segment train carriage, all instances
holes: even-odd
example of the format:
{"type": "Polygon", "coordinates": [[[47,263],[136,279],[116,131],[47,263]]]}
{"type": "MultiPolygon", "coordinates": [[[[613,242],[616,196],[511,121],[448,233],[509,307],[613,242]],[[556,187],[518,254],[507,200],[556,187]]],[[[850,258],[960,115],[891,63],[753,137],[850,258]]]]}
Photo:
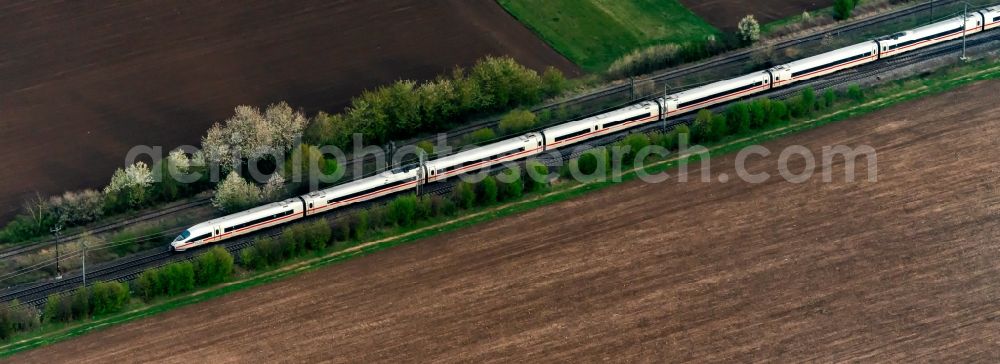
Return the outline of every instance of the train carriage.
{"type": "Polygon", "coordinates": [[[390,194],[416,188],[422,173],[420,166],[412,165],[387,171],[368,177],[307,194],[301,197],[305,206],[307,216],[325,212],[332,209],[349,205],[355,203],[369,200],[390,194]]]}
{"type": "Polygon", "coordinates": [[[256,207],[252,209],[229,215],[198,224],[184,231],[170,244],[170,248],[175,251],[182,251],[202,245],[254,232],[259,230],[302,218],[304,213],[303,202],[299,197],[256,207]]]}
{"type": "Polygon", "coordinates": [[[960,17],[950,19],[896,34],[891,36],[876,40],[880,48],[880,57],[884,58],[954,39],[960,38],[964,35],[970,35],[980,32],[983,27],[984,14],[977,12],[968,15],[965,21],[960,17]]]}
{"type": "Polygon", "coordinates": [[[878,44],[873,41],[869,41],[796,61],[783,65],[775,67],[769,70],[773,79],[773,87],[779,87],[793,83],[829,74],[848,68],[859,66],[866,63],[872,62],[878,59],[878,44]]]}
{"type": "Polygon", "coordinates": [[[995,28],[1000,27],[1000,7],[991,7],[981,10],[979,13],[983,15],[984,21],[984,30],[990,30],[995,28]]]}
{"type": "Polygon", "coordinates": [[[572,122],[551,127],[544,130],[546,149],[557,148],[562,146],[581,142],[596,137],[609,134],[661,119],[663,107],[663,98],[655,100],[643,102],[609,112],[572,122]]]}
{"type": "Polygon", "coordinates": [[[530,133],[524,135],[461,152],[431,161],[425,162],[426,178],[427,182],[439,181],[465,173],[477,171],[503,162],[519,160],[540,153],[544,150],[544,141],[541,133],[530,133]]]}
{"type": "Polygon", "coordinates": [[[667,98],[665,107],[666,113],[665,117],[674,116],[706,108],[721,103],[741,98],[771,89],[771,80],[769,72],[759,72],[732,79],[717,82],[678,93],[667,98]]]}

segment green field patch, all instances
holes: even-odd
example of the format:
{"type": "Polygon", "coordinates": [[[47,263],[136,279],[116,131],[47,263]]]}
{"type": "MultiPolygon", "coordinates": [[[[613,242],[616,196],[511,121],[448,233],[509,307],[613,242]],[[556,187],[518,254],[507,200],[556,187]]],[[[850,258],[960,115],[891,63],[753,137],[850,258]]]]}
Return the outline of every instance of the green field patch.
{"type": "Polygon", "coordinates": [[[535,32],[556,50],[587,71],[596,72],[604,71],[613,61],[634,50],[656,44],[704,41],[707,37],[720,34],[719,30],[713,27],[675,0],[640,0],[630,1],[594,0],[499,0],[500,5],[520,21],[535,32]]]}

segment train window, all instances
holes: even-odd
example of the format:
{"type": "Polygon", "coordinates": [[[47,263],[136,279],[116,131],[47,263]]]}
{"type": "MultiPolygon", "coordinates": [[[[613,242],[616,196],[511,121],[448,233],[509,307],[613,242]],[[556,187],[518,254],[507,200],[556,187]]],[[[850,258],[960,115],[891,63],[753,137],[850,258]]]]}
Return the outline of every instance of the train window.
{"type": "Polygon", "coordinates": [[[585,129],[575,132],[561,136],[554,139],[554,142],[560,142],[560,141],[572,138],[579,136],[584,135],[592,131],[588,128],[589,129],[585,129]]]}
{"type": "Polygon", "coordinates": [[[994,19],[993,17],[993,22],[1000,22],[1000,17],[995,17],[994,19]]]}
{"type": "Polygon", "coordinates": [[[314,204],[312,203],[310,203],[309,206],[309,208],[313,208],[314,204]]]}
{"type": "Polygon", "coordinates": [[[196,237],[192,239],[191,240],[191,241],[195,241],[202,240],[211,236],[211,233],[207,233],[196,237]]]}

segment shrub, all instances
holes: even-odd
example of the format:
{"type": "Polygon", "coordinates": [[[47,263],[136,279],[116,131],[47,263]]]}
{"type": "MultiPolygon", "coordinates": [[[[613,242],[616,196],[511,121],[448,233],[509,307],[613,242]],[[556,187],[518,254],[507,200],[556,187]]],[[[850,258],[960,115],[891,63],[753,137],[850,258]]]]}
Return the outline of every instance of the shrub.
{"type": "Polygon", "coordinates": [[[678,141],[684,138],[690,138],[691,133],[690,128],[686,125],[683,124],[678,126],[674,129],[679,137],[678,141]]]}
{"type": "Polygon", "coordinates": [[[607,148],[599,147],[583,152],[577,159],[577,165],[581,174],[588,176],[596,174],[602,170],[606,173],[610,173],[611,169],[610,167],[611,161],[610,153],[607,148]]]}
{"type": "Polygon", "coordinates": [[[483,128],[472,132],[464,139],[464,144],[477,144],[492,140],[496,138],[496,134],[492,129],[488,128],[483,128]]]}
{"type": "Polygon", "coordinates": [[[32,305],[21,305],[16,299],[6,305],[0,306],[0,340],[7,340],[17,333],[30,331],[39,326],[39,316],[37,311],[32,305]]]}
{"type": "Polygon", "coordinates": [[[89,317],[91,311],[90,300],[90,293],[88,288],[84,287],[80,287],[72,291],[69,297],[64,297],[64,299],[68,298],[72,300],[72,317],[76,319],[85,319],[89,317]]]}
{"type": "Polygon", "coordinates": [[[356,220],[354,226],[354,237],[360,240],[366,238],[369,230],[370,224],[370,219],[368,211],[362,211],[356,215],[356,220]]]}
{"type": "Polygon", "coordinates": [[[711,122],[712,140],[716,141],[720,140],[729,135],[729,129],[728,131],[727,121],[725,117],[721,115],[713,115],[711,122]]]}
{"type": "Polygon", "coordinates": [[[162,284],[163,280],[160,278],[162,269],[158,268],[153,269],[148,269],[142,272],[136,281],[136,290],[144,300],[149,301],[163,293],[165,289],[162,284]]]}
{"type": "Polygon", "coordinates": [[[550,66],[542,73],[541,77],[542,87],[542,91],[546,97],[552,97],[560,94],[567,88],[568,83],[563,73],[559,70],[550,66]]]}
{"type": "Polygon", "coordinates": [[[533,174],[539,178],[532,177],[529,190],[533,192],[542,191],[548,187],[549,183],[548,176],[549,178],[549,169],[545,164],[532,160],[526,163],[526,167],[528,171],[532,171],[529,175],[533,174]]]}
{"type": "Polygon", "coordinates": [[[815,90],[810,86],[803,89],[800,97],[801,107],[802,110],[806,116],[811,115],[815,108],[816,103],[815,90]]]}
{"type": "Polygon", "coordinates": [[[746,44],[751,44],[759,40],[761,31],[759,23],[752,14],[750,14],[741,19],[738,24],[738,33],[742,41],[746,44]]]}
{"type": "Polygon", "coordinates": [[[803,103],[801,100],[801,95],[799,96],[792,97],[786,100],[790,117],[797,118],[801,117],[805,115],[805,111],[803,108],[803,103]]]}
{"type": "Polygon", "coordinates": [[[644,134],[631,134],[624,138],[619,144],[622,147],[628,147],[628,152],[623,156],[625,163],[639,163],[643,161],[636,161],[635,159],[641,151],[650,145],[650,138],[644,134]]]}
{"type": "Polygon", "coordinates": [[[763,126],[767,123],[767,115],[770,108],[770,100],[766,99],[756,99],[749,104],[750,116],[750,128],[759,128],[763,126]]]}
{"type": "Polygon", "coordinates": [[[314,251],[324,249],[331,240],[332,238],[332,230],[329,224],[324,220],[320,219],[306,225],[308,233],[307,244],[307,248],[314,251]]]}
{"type": "Polygon", "coordinates": [[[432,197],[427,195],[417,197],[416,208],[415,221],[422,221],[436,216],[435,211],[433,204],[432,197]]]}
{"type": "Polygon", "coordinates": [[[464,209],[470,209],[474,206],[476,199],[476,194],[474,186],[466,182],[460,182],[455,188],[453,198],[458,206],[464,209]]]}
{"type": "Polygon", "coordinates": [[[195,280],[198,285],[204,285],[215,284],[223,281],[231,275],[233,270],[233,257],[227,250],[220,246],[215,246],[207,252],[200,255],[195,259],[194,270],[195,268],[195,280]]]}
{"type": "Polygon", "coordinates": [[[92,190],[86,190],[78,192],[66,192],[59,196],[55,196],[49,199],[49,204],[52,210],[52,214],[56,216],[59,222],[64,225],[79,225],[94,221],[103,216],[104,203],[104,196],[99,192],[92,190]]]}
{"type": "Polygon", "coordinates": [[[490,205],[495,204],[498,200],[498,188],[496,180],[493,176],[487,176],[478,184],[480,188],[479,194],[480,200],[481,205],[490,205]]]}
{"type": "Polygon", "coordinates": [[[298,224],[294,224],[283,229],[278,240],[279,244],[279,252],[278,254],[280,257],[270,263],[277,262],[287,258],[297,257],[303,249],[305,244],[305,232],[302,225],[298,224]]]}
{"type": "Polygon", "coordinates": [[[674,44],[663,44],[661,45],[656,45],[641,49],[635,50],[612,63],[608,70],[608,75],[613,78],[624,78],[638,75],[679,64],[683,62],[681,56],[681,47],[674,44]]]}
{"type": "Polygon", "coordinates": [[[728,125],[728,130],[738,133],[747,133],[750,129],[750,124],[752,119],[750,107],[749,105],[743,102],[737,102],[726,109],[726,114],[728,125]]]}
{"type": "Polygon", "coordinates": [[[710,110],[702,109],[697,114],[693,123],[692,134],[692,139],[696,142],[700,143],[706,141],[711,141],[713,134],[711,128],[711,123],[713,118],[713,114],[710,110]]]}
{"type": "Polygon", "coordinates": [[[259,253],[255,247],[248,247],[241,250],[240,255],[240,265],[248,269],[260,269],[263,265],[259,257],[259,253]]]}
{"type": "Polygon", "coordinates": [[[864,92],[862,90],[859,85],[851,85],[848,89],[847,94],[848,92],[848,97],[859,103],[864,102],[865,98],[864,92]]]}
{"type": "Polygon", "coordinates": [[[435,195],[431,197],[431,204],[434,215],[439,216],[450,216],[456,213],[457,207],[455,203],[450,199],[435,195]]]}
{"type": "Polygon", "coordinates": [[[771,107],[769,112],[768,121],[770,123],[774,123],[788,120],[788,110],[785,102],[780,100],[775,100],[771,102],[771,107]]]}
{"type": "Polygon", "coordinates": [[[833,106],[836,101],[836,93],[831,89],[827,89],[824,94],[824,107],[829,108],[833,106]]]}
{"type": "Polygon", "coordinates": [[[515,109],[502,117],[499,122],[499,129],[501,134],[504,135],[518,132],[530,129],[536,124],[537,120],[536,115],[530,111],[521,109],[515,109]]]}
{"type": "Polygon", "coordinates": [[[500,185],[500,199],[505,200],[518,198],[522,196],[524,187],[523,179],[519,171],[509,169],[502,172],[500,179],[503,181],[500,185]]]}
{"type": "Polygon", "coordinates": [[[167,264],[163,269],[159,277],[165,281],[166,293],[169,297],[192,290],[195,286],[194,270],[191,262],[185,261],[167,264]]]}
{"type": "Polygon", "coordinates": [[[417,143],[416,147],[422,150],[428,155],[433,155],[434,153],[434,145],[431,141],[425,140],[424,140],[417,143]]]}
{"type": "Polygon", "coordinates": [[[46,305],[44,311],[44,321],[49,322],[68,322],[75,318],[73,316],[72,298],[67,294],[54,293],[49,295],[46,301],[46,305]]]}
{"type": "Polygon", "coordinates": [[[389,224],[396,224],[402,227],[409,227],[414,223],[417,211],[418,197],[413,194],[408,194],[397,197],[389,203],[387,210],[387,219],[389,224]]]}
{"type": "Polygon", "coordinates": [[[126,283],[112,282],[105,281],[94,284],[91,288],[91,309],[93,315],[102,315],[119,312],[128,302],[130,298],[130,292],[126,283]]]}
{"type": "Polygon", "coordinates": [[[849,19],[854,8],[855,7],[854,0],[834,0],[834,17],[839,20],[844,20],[849,19]]]}

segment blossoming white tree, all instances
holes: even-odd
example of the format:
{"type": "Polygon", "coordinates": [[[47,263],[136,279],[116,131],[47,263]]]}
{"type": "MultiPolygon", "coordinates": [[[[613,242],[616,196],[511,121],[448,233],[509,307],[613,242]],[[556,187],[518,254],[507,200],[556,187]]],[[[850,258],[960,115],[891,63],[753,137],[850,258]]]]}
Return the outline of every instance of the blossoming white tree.
{"type": "Polygon", "coordinates": [[[148,165],[141,161],[122,169],[116,170],[109,184],[104,190],[105,195],[113,200],[113,205],[119,206],[126,205],[133,207],[137,207],[141,205],[146,201],[148,188],[153,184],[153,175],[148,165]]]}
{"type": "Polygon", "coordinates": [[[218,185],[212,201],[213,206],[228,212],[236,211],[256,205],[261,201],[261,193],[260,189],[250,182],[247,181],[234,171],[229,173],[225,179],[218,185]]]}
{"type": "Polygon", "coordinates": [[[256,160],[266,155],[286,152],[292,148],[306,126],[307,120],[303,114],[295,111],[285,102],[269,105],[263,114],[258,108],[247,106],[237,106],[234,115],[223,123],[216,123],[208,131],[202,142],[205,158],[210,162],[219,164],[224,170],[233,170],[236,164],[243,160],[256,160]]]}
{"type": "Polygon", "coordinates": [[[738,25],[738,31],[741,39],[748,43],[756,42],[760,37],[760,26],[758,22],[752,14],[750,14],[741,19],[738,25]]]}

